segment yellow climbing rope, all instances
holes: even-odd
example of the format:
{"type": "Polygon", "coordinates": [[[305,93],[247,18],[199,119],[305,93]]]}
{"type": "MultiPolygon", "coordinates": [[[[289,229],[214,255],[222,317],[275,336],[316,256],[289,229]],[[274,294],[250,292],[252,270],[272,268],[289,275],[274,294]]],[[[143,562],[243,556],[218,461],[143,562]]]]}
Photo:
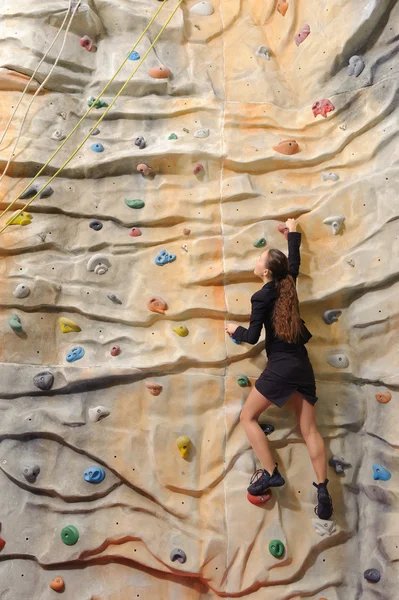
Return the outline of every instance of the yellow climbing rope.
{"type": "MultiPolygon", "coordinates": [[[[7,222],[0,230],[0,234],[38,197],[41,193],[72,160],[83,146],[90,136],[93,129],[98,126],[111,109],[115,102],[119,97],[130,82],[133,77],[175,14],[183,0],[179,1],[175,8],[139,62],[136,68],[129,77],[110,104],[77,148],[65,162],[31,199],[27,202],[23,208],[16,212],[13,218],[7,222]]],[[[76,125],[70,133],[52,156],[20,194],[21,195],[25,192],[40,175],[70,138],[97,102],[105,92],[128,60],[130,55],[134,50],[162,8],[166,0],[163,0],[161,5],[127,56],[106,86],[92,104],[89,109],[76,125]]],[[[18,201],[19,196],[0,214],[0,218],[18,201]]]]}

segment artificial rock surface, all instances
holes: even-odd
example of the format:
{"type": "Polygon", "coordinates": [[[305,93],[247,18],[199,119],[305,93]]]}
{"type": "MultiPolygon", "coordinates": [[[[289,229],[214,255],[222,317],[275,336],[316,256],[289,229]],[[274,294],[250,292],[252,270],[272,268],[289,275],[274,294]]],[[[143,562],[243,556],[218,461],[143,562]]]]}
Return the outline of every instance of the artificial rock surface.
{"type": "MultiPolygon", "coordinates": [[[[398,549],[398,352],[397,258],[398,254],[397,34],[399,7],[393,0],[291,0],[284,18],[273,0],[260,2],[216,1],[204,16],[190,11],[196,0],[183,2],[142,65],[101,124],[95,140],[105,151],[92,152],[92,136],[51,184],[54,194],[32,201],[30,225],[8,227],[0,236],[1,423],[0,427],[1,537],[7,542],[0,554],[0,595],[3,600],[46,600],[56,596],[49,583],[58,575],[65,581],[65,600],[188,599],[249,597],[255,600],[396,599],[398,549]],[[225,321],[248,324],[251,296],[261,285],[251,272],[260,250],[253,245],[261,238],[286,252],[286,243],[276,226],[290,216],[297,218],[302,236],[302,261],[298,284],[302,315],[313,336],[307,347],[317,379],[317,417],[329,456],[343,456],[353,466],[340,476],[329,466],[330,491],[334,499],[336,528],[332,535],[319,536],[313,526],[315,492],[308,454],[291,412],[272,408],[260,418],[276,427],[269,438],[288,484],[261,508],[247,502],[246,487],[256,464],[238,418],[250,388],[237,385],[237,377],[247,375],[252,385],[265,364],[262,338],[256,346],[233,344],[224,333],[225,321]],[[84,471],[95,464],[105,470],[105,480],[95,485],[83,480],[84,471]],[[55,375],[52,388],[46,392],[34,386],[34,377],[45,370],[55,375]],[[67,525],[77,526],[80,540],[73,546],[63,544],[59,533],[67,525]],[[325,117],[312,115],[312,104],[328,98],[336,108],[325,117]],[[381,464],[393,474],[389,481],[373,481],[372,464],[381,464]],[[299,151],[288,156],[272,149],[284,140],[295,140],[299,151]],[[61,333],[58,322],[61,316],[78,322],[81,332],[61,333]],[[347,74],[350,57],[361,56],[366,68],[357,76],[347,74]],[[280,560],[267,550],[271,539],[281,540],[287,550],[280,560]],[[183,434],[192,440],[187,460],[183,459],[175,442],[183,434]],[[346,218],[337,236],[323,221],[336,214],[346,218]],[[165,314],[150,311],[146,303],[155,296],[167,303],[165,314]],[[86,355],[69,365],[65,357],[74,346],[83,346],[86,355]],[[88,409],[105,405],[110,413],[98,421],[89,419],[88,409]],[[177,256],[173,262],[158,267],[153,259],[162,250],[177,256]],[[362,574],[371,567],[382,572],[379,583],[366,582],[362,574]],[[344,370],[331,366],[330,356],[340,354],[350,361],[344,370]],[[322,315],[333,308],[343,311],[337,321],[327,326],[322,315]],[[13,313],[21,319],[24,333],[17,334],[7,323],[13,313]],[[170,552],[178,547],[186,553],[186,563],[170,562],[170,552]],[[164,79],[151,78],[148,69],[169,68],[172,74],[164,79]],[[374,393],[390,390],[393,399],[387,404],[377,403],[374,393]],[[36,481],[27,481],[22,469],[39,465],[36,481]],[[295,37],[307,23],[311,32],[297,47],[295,37]],[[31,288],[28,297],[16,297],[14,291],[21,283],[31,288]],[[104,256],[100,269],[87,270],[94,255],[104,256]],[[154,397],[145,384],[150,380],[163,387],[154,397]],[[130,209],[124,200],[143,200],[144,208],[130,209]],[[137,172],[138,163],[152,168],[151,178],[137,172]],[[185,324],[190,334],[181,338],[172,329],[185,324]],[[147,143],[141,149],[134,141],[142,135],[147,143]],[[97,231],[89,226],[94,219],[104,226],[97,231]],[[115,344],[122,350],[116,357],[109,354],[115,344]],[[128,235],[133,226],[141,230],[141,236],[128,235]],[[207,138],[194,134],[209,129],[207,138]]],[[[161,4],[153,0],[82,0],[70,27],[59,63],[33,104],[0,192],[2,209],[15,200],[62,142],[55,130],[67,135],[86,111],[88,98],[101,92],[161,4]],[[97,51],[88,53],[78,41],[88,34],[97,51]]],[[[68,0],[3,0],[0,10],[0,132],[4,130],[25,85],[59,29],[69,5],[68,0]]],[[[3,173],[27,106],[61,50],[63,33],[40,67],[0,147],[0,166],[3,173]]],[[[42,186],[68,158],[105,110],[94,108],[38,180],[42,186]]],[[[136,49],[142,58],[178,2],[168,0],[136,49]]],[[[101,100],[109,104],[138,63],[128,60],[101,100]]]]}

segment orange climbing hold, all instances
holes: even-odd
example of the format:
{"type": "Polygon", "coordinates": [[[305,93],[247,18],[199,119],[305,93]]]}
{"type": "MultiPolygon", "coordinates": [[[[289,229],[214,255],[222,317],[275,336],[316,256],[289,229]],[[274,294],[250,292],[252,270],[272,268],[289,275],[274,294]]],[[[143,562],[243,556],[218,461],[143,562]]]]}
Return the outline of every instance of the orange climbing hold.
{"type": "Polygon", "coordinates": [[[279,0],[277,4],[277,11],[284,17],[288,9],[289,5],[285,0],[279,0]]]}
{"type": "Polygon", "coordinates": [[[65,586],[62,578],[58,576],[50,583],[50,588],[54,590],[54,591],[61,592],[63,591],[65,586]]]}
{"type": "Polygon", "coordinates": [[[167,304],[162,298],[158,297],[152,297],[147,301],[147,306],[150,311],[155,312],[161,314],[165,314],[165,312],[168,308],[167,304]]]}
{"type": "Polygon", "coordinates": [[[163,386],[152,381],[146,381],[146,386],[150,393],[154,396],[158,396],[162,392],[163,386]]]}
{"type": "Polygon", "coordinates": [[[272,495],[270,490],[269,490],[264,494],[260,496],[255,496],[249,493],[247,493],[247,497],[248,501],[255,505],[261,506],[263,505],[271,499],[272,495]]]}
{"type": "Polygon", "coordinates": [[[171,76],[171,71],[168,67],[162,66],[158,67],[153,67],[148,70],[148,74],[153,78],[161,79],[165,79],[171,76]]]}
{"type": "Polygon", "coordinates": [[[287,155],[291,155],[295,154],[299,152],[299,148],[298,143],[294,140],[285,140],[280,142],[277,145],[272,147],[274,150],[282,154],[287,155]]]}
{"type": "Polygon", "coordinates": [[[377,401],[384,404],[389,402],[390,401],[392,397],[390,392],[388,391],[386,392],[380,393],[376,393],[375,396],[377,401]]]}

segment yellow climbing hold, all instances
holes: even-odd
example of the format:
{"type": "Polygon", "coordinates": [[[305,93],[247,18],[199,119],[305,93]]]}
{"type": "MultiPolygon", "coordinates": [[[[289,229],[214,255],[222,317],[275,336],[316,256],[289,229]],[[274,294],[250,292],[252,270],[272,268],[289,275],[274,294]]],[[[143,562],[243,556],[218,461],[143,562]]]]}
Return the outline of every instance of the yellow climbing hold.
{"type": "Polygon", "coordinates": [[[61,331],[64,333],[76,332],[80,332],[82,330],[81,329],[77,323],[72,320],[69,319],[64,317],[60,317],[59,319],[59,323],[61,331]]]}
{"type": "Polygon", "coordinates": [[[182,458],[186,459],[191,445],[191,441],[189,437],[187,436],[180,436],[177,440],[177,445],[181,454],[182,458]]]}
{"type": "Polygon", "coordinates": [[[20,214],[18,209],[10,216],[6,222],[7,225],[19,225],[24,226],[30,224],[32,220],[32,216],[30,213],[22,211],[20,214]]]}
{"type": "Polygon", "coordinates": [[[187,327],[184,325],[179,325],[181,326],[174,327],[173,330],[174,331],[180,336],[183,337],[187,336],[189,332],[187,327]]]}

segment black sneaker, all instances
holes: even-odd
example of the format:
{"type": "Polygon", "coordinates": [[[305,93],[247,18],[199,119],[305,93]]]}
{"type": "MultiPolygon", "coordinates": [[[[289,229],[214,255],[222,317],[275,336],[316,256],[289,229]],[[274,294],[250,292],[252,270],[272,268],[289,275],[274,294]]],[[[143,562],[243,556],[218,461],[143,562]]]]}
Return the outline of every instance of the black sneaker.
{"type": "Polygon", "coordinates": [[[322,483],[316,484],[314,481],[313,484],[317,489],[317,497],[318,503],[314,509],[315,513],[320,519],[327,520],[332,516],[333,512],[333,506],[331,497],[327,489],[327,484],[329,480],[327,479],[322,483]]]}
{"type": "Polygon", "coordinates": [[[251,495],[258,496],[263,495],[269,488],[274,487],[279,487],[285,484],[285,480],[278,471],[277,462],[273,472],[270,476],[268,471],[264,469],[260,469],[255,472],[251,478],[250,485],[247,490],[251,495]]]}

